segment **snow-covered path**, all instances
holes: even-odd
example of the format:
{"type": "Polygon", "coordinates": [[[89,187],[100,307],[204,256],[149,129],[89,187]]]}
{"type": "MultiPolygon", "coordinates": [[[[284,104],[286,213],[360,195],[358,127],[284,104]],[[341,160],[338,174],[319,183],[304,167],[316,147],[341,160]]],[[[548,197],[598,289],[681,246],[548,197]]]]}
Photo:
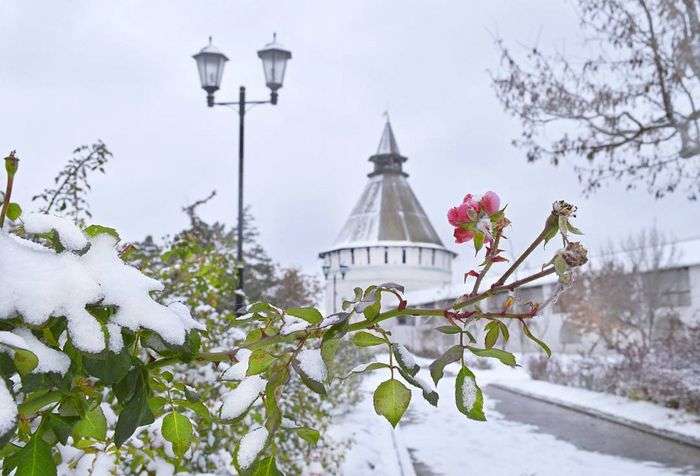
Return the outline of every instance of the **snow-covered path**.
{"type": "MultiPolygon", "coordinates": [[[[441,399],[438,408],[431,407],[418,393],[414,392],[408,416],[392,438],[389,424],[373,413],[370,393],[385,376],[376,374],[365,379],[363,386],[367,393],[363,402],[346,418],[343,433],[355,432],[356,445],[351,451],[343,468],[343,475],[412,476],[414,468],[407,468],[405,451],[400,447],[409,447],[414,458],[421,463],[418,468],[429,468],[429,474],[456,476],[476,474],[505,475],[558,475],[613,476],[626,475],[643,476],[687,473],[652,462],[644,462],[578,448],[573,444],[542,432],[535,426],[508,420],[496,410],[497,400],[493,398],[487,399],[487,423],[469,421],[455,409],[453,401],[454,377],[447,375],[439,384],[441,399]],[[400,453],[393,451],[398,442],[400,453]]],[[[489,380],[487,371],[481,381],[485,385],[489,380]]],[[[601,448],[605,449],[605,442],[601,440],[601,448]]]]}

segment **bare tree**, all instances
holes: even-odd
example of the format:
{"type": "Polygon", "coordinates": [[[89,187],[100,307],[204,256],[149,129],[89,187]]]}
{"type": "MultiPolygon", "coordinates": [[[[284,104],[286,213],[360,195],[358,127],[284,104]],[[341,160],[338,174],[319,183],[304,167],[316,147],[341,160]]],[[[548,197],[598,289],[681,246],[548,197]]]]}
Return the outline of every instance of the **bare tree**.
{"type": "Polygon", "coordinates": [[[642,182],[657,198],[683,187],[690,199],[697,199],[700,192],[700,114],[696,102],[700,97],[700,0],[577,0],[585,46],[583,56],[575,59],[563,52],[547,53],[536,47],[528,48],[524,58],[517,58],[499,37],[497,43],[502,55],[502,69],[492,74],[494,88],[505,109],[522,122],[523,132],[513,145],[526,149],[528,162],[548,157],[555,166],[568,156],[584,157],[588,161],[575,166],[586,193],[596,190],[609,179],[625,181],[629,189],[642,182]]]}
{"type": "Polygon", "coordinates": [[[103,142],[99,141],[89,145],[82,145],[73,150],[73,157],[69,159],[62,169],[54,178],[54,187],[48,187],[42,192],[34,196],[32,200],[41,200],[44,204],[40,210],[44,213],[57,213],[65,215],[80,222],[92,217],[87,196],[91,188],[89,180],[91,173],[96,172],[105,173],[105,166],[112,155],[103,142]]]}
{"type": "Polygon", "coordinates": [[[630,237],[617,246],[610,245],[601,255],[595,264],[580,273],[570,291],[564,297],[563,307],[571,324],[591,338],[590,353],[602,344],[626,358],[626,362],[632,365],[641,365],[656,343],[668,337],[678,319],[677,305],[682,304],[682,296],[685,291],[683,269],[673,268],[679,257],[678,247],[657,229],[653,228],[630,237]]]}

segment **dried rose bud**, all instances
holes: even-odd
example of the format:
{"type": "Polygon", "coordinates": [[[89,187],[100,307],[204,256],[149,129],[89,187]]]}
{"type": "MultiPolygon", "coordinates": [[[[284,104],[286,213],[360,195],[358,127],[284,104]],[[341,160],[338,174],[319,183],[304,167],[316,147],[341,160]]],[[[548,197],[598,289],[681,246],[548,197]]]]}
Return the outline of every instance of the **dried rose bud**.
{"type": "Polygon", "coordinates": [[[569,266],[574,267],[582,266],[584,264],[588,261],[586,248],[579,242],[569,242],[566,247],[561,253],[561,255],[569,266]]]}
{"type": "Polygon", "coordinates": [[[559,200],[553,203],[553,212],[558,215],[567,217],[571,216],[575,216],[575,214],[577,207],[562,200],[559,200]]]}
{"type": "Polygon", "coordinates": [[[8,156],[4,158],[6,171],[9,176],[14,176],[17,170],[19,159],[15,156],[16,153],[13,149],[8,156]]]}

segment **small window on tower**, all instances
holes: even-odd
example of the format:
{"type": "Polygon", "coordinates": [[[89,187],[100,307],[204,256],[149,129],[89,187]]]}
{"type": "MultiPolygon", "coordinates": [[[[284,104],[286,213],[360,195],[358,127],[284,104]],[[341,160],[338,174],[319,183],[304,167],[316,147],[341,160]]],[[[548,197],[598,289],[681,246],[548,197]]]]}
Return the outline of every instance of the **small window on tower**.
{"type": "Polygon", "coordinates": [[[436,250],[434,249],[432,249],[431,264],[433,266],[435,266],[436,256],[436,250]]]}
{"type": "Polygon", "coordinates": [[[384,253],[384,263],[387,264],[388,262],[388,248],[385,248],[384,253]]]}
{"type": "Polygon", "coordinates": [[[405,264],[406,262],[406,249],[402,249],[402,263],[405,264]]]}
{"type": "Polygon", "coordinates": [[[354,249],[352,249],[350,250],[351,260],[351,264],[354,265],[355,263],[355,258],[354,249]]]}
{"type": "Polygon", "coordinates": [[[368,247],[366,248],[367,254],[367,264],[369,265],[371,263],[370,252],[370,248],[368,247]]]}
{"type": "Polygon", "coordinates": [[[422,265],[422,248],[418,248],[418,262],[419,266],[422,265]]]}

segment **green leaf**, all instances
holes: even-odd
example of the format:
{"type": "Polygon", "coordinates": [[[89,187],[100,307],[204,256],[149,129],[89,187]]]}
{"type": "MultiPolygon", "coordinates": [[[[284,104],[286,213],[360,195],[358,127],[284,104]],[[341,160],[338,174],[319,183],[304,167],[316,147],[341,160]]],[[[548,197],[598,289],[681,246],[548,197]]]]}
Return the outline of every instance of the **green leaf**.
{"type": "Polygon", "coordinates": [[[558,234],[559,228],[558,222],[555,220],[547,220],[547,227],[544,233],[544,246],[553,238],[558,234]]]}
{"type": "Polygon", "coordinates": [[[71,436],[74,426],[79,419],[76,417],[70,417],[64,416],[54,413],[45,414],[46,423],[55,435],[58,441],[65,445],[69,436],[71,436]]]}
{"type": "Polygon", "coordinates": [[[85,413],[85,415],[74,425],[72,434],[75,441],[77,441],[83,438],[91,438],[96,440],[103,441],[106,439],[107,427],[107,421],[100,406],[99,405],[85,413]]]}
{"type": "Polygon", "coordinates": [[[308,322],[313,325],[320,323],[323,319],[322,314],[316,309],[312,307],[307,307],[303,308],[290,308],[286,310],[287,314],[304,320],[308,322]]]}
{"type": "Polygon", "coordinates": [[[346,376],[341,378],[343,380],[348,378],[353,375],[359,374],[384,368],[391,368],[387,363],[374,362],[366,365],[359,365],[352,369],[346,376]]]}
{"type": "Polygon", "coordinates": [[[380,311],[381,307],[381,302],[378,296],[377,300],[372,304],[366,307],[363,311],[365,318],[369,321],[374,320],[378,315],[380,311]]]}
{"type": "Polygon", "coordinates": [[[367,347],[385,344],[386,342],[383,338],[367,332],[362,331],[355,333],[352,337],[352,343],[359,347],[367,347]]]}
{"type": "Polygon", "coordinates": [[[445,366],[450,363],[455,362],[461,359],[463,355],[463,348],[459,345],[455,345],[447,350],[444,354],[433,362],[429,367],[431,376],[436,386],[441,378],[443,377],[445,366]]]}
{"type": "Polygon", "coordinates": [[[487,331],[484,340],[484,344],[486,348],[492,348],[496,343],[500,334],[500,330],[496,321],[491,321],[486,327],[487,331]]]}
{"type": "Polygon", "coordinates": [[[14,350],[14,364],[17,369],[18,373],[22,376],[26,375],[30,373],[37,367],[38,363],[38,359],[36,355],[32,352],[24,349],[16,348],[14,350]]]}
{"type": "Polygon", "coordinates": [[[376,413],[385,417],[395,428],[408,407],[411,399],[411,391],[404,385],[396,379],[390,379],[380,384],[374,392],[373,400],[376,413]]]}
{"type": "Polygon", "coordinates": [[[267,382],[265,389],[265,395],[266,397],[264,403],[266,420],[265,425],[269,436],[273,435],[277,430],[281,424],[282,418],[282,413],[279,406],[279,402],[281,395],[283,380],[279,378],[267,382]]]}
{"type": "Polygon", "coordinates": [[[485,238],[485,236],[482,232],[478,231],[477,230],[474,234],[474,238],[473,238],[475,250],[477,254],[483,246],[485,238]]]}
{"type": "Polygon", "coordinates": [[[191,422],[185,415],[177,412],[171,412],[163,418],[161,430],[163,437],[168,441],[172,443],[173,449],[176,455],[182,457],[189,447],[192,441],[193,429],[191,422]]]}
{"type": "Polygon", "coordinates": [[[521,327],[523,332],[528,338],[534,342],[543,350],[547,357],[551,357],[551,350],[545,342],[539,339],[533,335],[530,329],[526,323],[521,319],[521,327]]]}
{"type": "Polygon", "coordinates": [[[504,350],[500,349],[493,348],[485,349],[480,349],[475,347],[469,346],[465,346],[475,355],[482,357],[495,358],[499,360],[504,364],[510,366],[516,366],[516,360],[514,355],[504,350]]]}
{"type": "Polygon", "coordinates": [[[476,382],[474,374],[467,367],[462,367],[457,376],[455,386],[455,400],[458,410],[469,418],[474,420],[483,421],[487,421],[483,411],[483,394],[476,382]]]}
{"type": "Polygon", "coordinates": [[[204,403],[200,401],[194,402],[187,400],[177,399],[179,400],[174,400],[179,406],[190,409],[201,418],[207,421],[211,421],[212,417],[208,409],[204,403]]]}
{"type": "Polygon", "coordinates": [[[568,231],[574,234],[580,235],[584,235],[584,233],[579,229],[573,225],[567,220],[567,227],[568,231]]]}
{"type": "Polygon", "coordinates": [[[413,359],[410,353],[406,347],[400,344],[392,343],[391,346],[392,353],[396,359],[396,360],[399,365],[399,367],[412,376],[416,375],[420,369],[420,367],[415,361],[411,362],[411,361],[407,359],[413,359]]]}
{"type": "Polygon", "coordinates": [[[56,466],[52,456],[50,447],[45,443],[37,431],[30,440],[14,457],[17,465],[15,476],[55,476],[57,472],[56,466]]]}
{"type": "Polygon", "coordinates": [[[321,347],[321,355],[324,362],[329,369],[334,360],[335,355],[337,351],[341,344],[341,339],[339,338],[332,337],[327,339],[322,340],[321,347]]]}
{"type": "Polygon", "coordinates": [[[560,254],[557,254],[554,258],[553,263],[554,261],[554,268],[557,275],[560,276],[564,275],[568,270],[568,265],[564,259],[560,254]]]}
{"type": "Polygon", "coordinates": [[[118,241],[121,239],[117,231],[113,228],[94,224],[87,227],[83,230],[88,237],[93,237],[97,236],[101,234],[107,234],[112,236],[118,241]]]}
{"type": "Polygon", "coordinates": [[[10,220],[15,221],[21,216],[22,212],[22,210],[19,204],[11,202],[8,206],[6,215],[10,220]]]}
{"type": "Polygon", "coordinates": [[[154,416],[148,404],[150,390],[148,386],[148,373],[143,367],[136,367],[128,373],[126,377],[116,384],[114,388],[117,397],[124,407],[119,415],[115,429],[114,438],[115,445],[119,447],[129,438],[138,427],[152,423],[154,420],[154,416]]]}
{"type": "Polygon", "coordinates": [[[109,385],[121,381],[131,368],[131,358],[128,351],[125,347],[121,352],[117,353],[109,351],[104,351],[99,354],[83,354],[83,364],[88,375],[98,378],[104,383],[109,385]]]}
{"type": "Polygon", "coordinates": [[[461,329],[457,326],[452,325],[449,325],[445,326],[440,326],[434,329],[437,331],[446,334],[457,334],[461,332],[461,329]]]}
{"type": "Polygon", "coordinates": [[[304,372],[298,362],[295,359],[292,363],[292,366],[297,373],[300,377],[302,381],[308,388],[317,393],[323,396],[327,395],[325,387],[322,382],[317,381],[304,372]]]}
{"type": "Polygon", "coordinates": [[[300,427],[295,430],[302,439],[315,446],[318,442],[320,435],[319,431],[309,427],[300,427]]]}
{"type": "Polygon", "coordinates": [[[275,360],[275,357],[269,354],[261,349],[253,351],[249,358],[249,363],[246,375],[256,375],[265,372],[275,360]]]}
{"type": "Polygon", "coordinates": [[[257,461],[253,466],[249,473],[245,473],[251,476],[285,476],[279,470],[276,466],[276,462],[273,456],[269,456],[264,458],[257,461]]]}
{"type": "Polygon", "coordinates": [[[439,397],[437,391],[430,387],[428,383],[421,380],[399,368],[399,372],[402,377],[411,385],[421,390],[423,398],[429,402],[432,406],[437,406],[439,397]]]}

